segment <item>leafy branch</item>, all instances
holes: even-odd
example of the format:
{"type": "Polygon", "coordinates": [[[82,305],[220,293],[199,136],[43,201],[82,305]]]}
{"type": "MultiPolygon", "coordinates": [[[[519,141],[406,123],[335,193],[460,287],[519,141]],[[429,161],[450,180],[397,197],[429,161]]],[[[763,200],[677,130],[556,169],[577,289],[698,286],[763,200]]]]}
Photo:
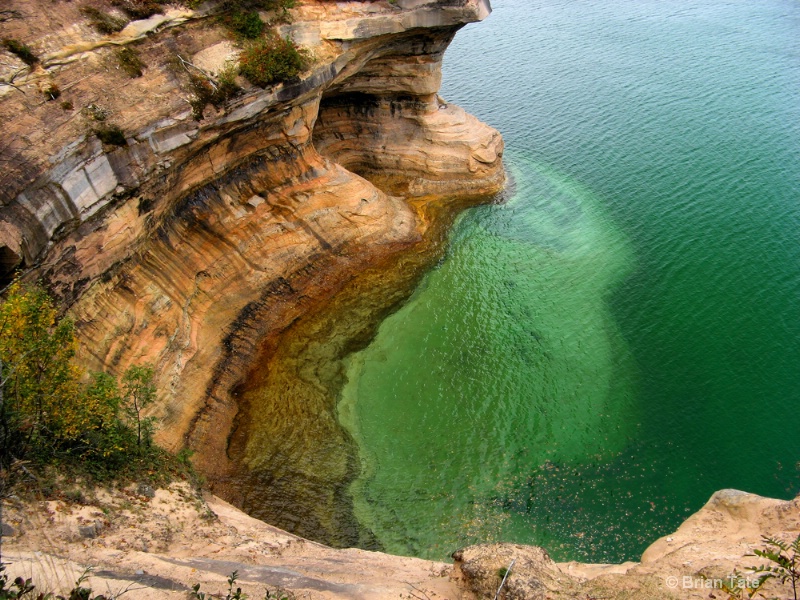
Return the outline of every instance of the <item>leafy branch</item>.
{"type": "Polygon", "coordinates": [[[750,568],[753,573],[763,573],[763,579],[775,579],[785,585],[787,581],[790,582],[794,600],[798,599],[798,583],[800,583],[800,534],[791,542],[785,542],[776,538],[763,536],[762,540],[766,548],[753,550],[753,555],[766,559],[771,562],[750,568]]]}

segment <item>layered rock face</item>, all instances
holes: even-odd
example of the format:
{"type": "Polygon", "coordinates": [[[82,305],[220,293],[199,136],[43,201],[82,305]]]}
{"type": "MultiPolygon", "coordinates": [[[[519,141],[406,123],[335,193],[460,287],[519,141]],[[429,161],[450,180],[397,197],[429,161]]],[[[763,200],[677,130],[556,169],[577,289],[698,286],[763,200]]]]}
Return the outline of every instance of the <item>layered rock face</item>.
{"type": "MultiPolygon", "coordinates": [[[[24,40],[42,59],[30,69],[9,52],[1,56],[0,114],[7,134],[0,151],[3,162],[0,215],[0,268],[6,281],[20,267],[29,281],[42,280],[76,320],[84,360],[90,368],[119,373],[131,364],[152,363],[156,367],[159,401],[153,412],[162,419],[158,441],[172,450],[187,445],[198,451],[197,463],[214,480],[223,481],[248,461],[264,466],[252,452],[254,433],[237,412],[246,405],[248,418],[283,409],[236,402],[230,390],[275,367],[271,361],[290,333],[359,277],[398,265],[403,252],[418,246],[439,214],[498,192],[503,184],[502,141],[498,133],[437,96],[443,52],[459,27],[488,15],[488,0],[453,0],[338,3],[304,0],[281,31],[310,47],[315,62],[299,79],[264,91],[246,84],[242,95],[219,108],[207,107],[202,121],[193,120],[186,69],[204,69],[210,76],[237,52],[212,16],[214,5],[192,10],[174,7],[107,37],[92,30],[73,4],[12,0],[2,36],[24,40]],[[134,42],[147,67],[142,78],[128,79],[120,69],[113,49],[134,42]],[[92,133],[114,125],[124,131],[126,146],[108,146],[92,133]],[[46,96],[54,84],[62,94],[58,102],[46,96]]],[[[306,419],[286,424],[284,430],[318,427],[333,452],[346,443],[334,422],[329,393],[319,409],[301,393],[293,399],[306,419]]],[[[308,468],[342,483],[353,468],[346,452],[308,468]]],[[[385,310],[399,299],[389,284],[375,311],[385,310]]],[[[364,328],[337,346],[336,359],[364,328]]]]}

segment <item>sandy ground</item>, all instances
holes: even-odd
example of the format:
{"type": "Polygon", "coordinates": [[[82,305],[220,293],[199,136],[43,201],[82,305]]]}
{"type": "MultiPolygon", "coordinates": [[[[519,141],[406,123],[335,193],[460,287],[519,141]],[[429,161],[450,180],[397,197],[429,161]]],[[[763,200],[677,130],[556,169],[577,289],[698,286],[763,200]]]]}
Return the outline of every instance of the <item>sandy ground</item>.
{"type": "MultiPolygon", "coordinates": [[[[239,586],[253,599],[287,589],[289,597],[314,599],[333,598],[371,599],[376,598],[464,599],[492,597],[498,584],[497,569],[517,560],[501,597],[524,599],[684,599],[728,598],[718,582],[763,560],[751,556],[754,549],[763,547],[762,535],[792,540],[800,533],[800,496],[792,501],[775,500],[732,490],[718,492],[674,533],[651,544],[640,561],[617,565],[555,564],[541,548],[508,544],[477,546],[461,550],[455,565],[352,549],[337,550],[294,536],[248,516],[211,494],[201,495],[185,483],[174,483],[167,489],[154,490],[144,485],[82,493],[77,487],[62,493],[67,500],[25,501],[14,499],[4,502],[2,519],[8,534],[3,539],[2,558],[12,576],[32,577],[40,591],[66,592],[87,568],[91,568],[89,583],[95,592],[134,600],[153,598],[187,598],[192,586],[199,583],[202,591],[224,597],[228,590],[227,578],[237,570],[239,586]]],[[[774,584],[765,589],[766,597],[790,598],[788,587],[774,584]]]]}
{"type": "Polygon", "coordinates": [[[199,496],[186,484],[174,484],[167,489],[153,491],[145,487],[112,491],[98,491],[77,501],[6,502],[2,521],[13,528],[14,535],[4,538],[3,561],[10,563],[9,570],[13,576],[33,577],[40,590],[66,591],[88,566],[93,568],[89,582],[95,592],[116,595],[125,590],[125,599],[166,598],[186,598],[191,586],[200,582],[202,591],[216,593],[227,592],[227,576],[238,570],[238,583],[251,598],[263,598],[266,592],[289,588],[297,598],[414,598],[415,589],[432,599],[465,597],[449,579],[450,565],[357,550],[335,550],[294,536],[248,516],[213,495],[199,496]]]}

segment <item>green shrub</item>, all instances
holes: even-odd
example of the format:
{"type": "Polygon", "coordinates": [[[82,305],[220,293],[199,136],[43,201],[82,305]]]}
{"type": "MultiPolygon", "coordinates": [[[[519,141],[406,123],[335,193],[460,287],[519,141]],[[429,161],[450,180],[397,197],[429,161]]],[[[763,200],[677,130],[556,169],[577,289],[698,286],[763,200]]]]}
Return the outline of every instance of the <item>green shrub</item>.
{"type": "Polygon", "coordinates": [[[262,39],[252,43],[245,48],[240,57],[239,67],[240,73],[256,86],[264,87],[296,77],[308,64],[307,53],[287,38],[283,39],[274,34],[270,34],[262,39]]]}
{"type": "Polygon", "coordinates": [[[127,141],[123,132],[117,125],[107,125],[99,128],[94,131],[95,135],[105,144],[115,146],[127,146],[127,141]]]}
{"type": "Polygon", "coordinates": [[[244,39],[255,39],[262,35],[266,27],[266,25],[259,15],[257,11],[244,11],[236,10],[223,16],[221,21],[238,37],[244,39]]]}
{"type": "Polygon", "coordinates": [[[16,55],[21,60],[30,66],[32,66],[38,63],[39,59],[27,45],[15,39],[9,38],[4,38],[2,42],[3,46],[10,52],[16,55]]]}
{"type": "Polygon", "coordinates": [[[65,111],[74,109],[74,105],[71,101],[65,100],[60,103],[60,107],[65,111]]]}
{"type": "Polygon", "coordinates": [[[91,6],[85,6],[80,8],[80,13],[90,20],[90,25],[96,29],[100,34],[112,34],[122,30],[127,24],[127,20],[122,18],[111,15],[91,6]]]}
{"type": "Polygon", "coordinates": [[[236,76],[238,73],[238,67],[233,63],[229,61],[219,73],[217,77],[217,82],[218,90],[217,95],[218,101],[224,102],[237,95],[241,90],[236,81],[236,76]]]}
{"type": "Polygon", "coordinates": [[[142,76],[145,65],[138,53],[134,48],[129,47],[125,47],[116,51],[115,54],[121,68],[130,78],[137,78],[142,76]]]}
{"type": "Polygon", "coordinates": [[[216,82],[197,72],[189,71],[190,82],[194,96],[190,103],[193,110],[193,117],[198,121],[202,119],[205,107],[210,103],[218,108],[227,101],[237,95],[241,90],[236,81],[237,69],[234,64],[229,63],[220,71],[216,82]]]}
{"type": "Polygon", "coordinates": [[[190,73],[190,83],[194,96],[190,102],[192,109],[193,118],[198,121],[202,120],[205,107],[210,103],[215,93],[215,89],[209,78],[200,75],[195,73],[190,73]]]}

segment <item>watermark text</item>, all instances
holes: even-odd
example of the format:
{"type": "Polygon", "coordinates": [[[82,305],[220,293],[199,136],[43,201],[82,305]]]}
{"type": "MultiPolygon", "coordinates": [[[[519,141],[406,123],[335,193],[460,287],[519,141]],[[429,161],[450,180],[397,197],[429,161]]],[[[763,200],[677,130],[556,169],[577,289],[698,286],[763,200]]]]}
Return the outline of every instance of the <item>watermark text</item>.
{"type": "Polygon", "coordinates": [[[753,589],[758,588],[760,582],[760,578],[754,576],[750,577],[739,575],[732,575],[725,578],[714,578],[696,577],[688,576],[670,576],[665,579],[667,587],[673,589],[679,588],[686,589],[753,589]]]}

